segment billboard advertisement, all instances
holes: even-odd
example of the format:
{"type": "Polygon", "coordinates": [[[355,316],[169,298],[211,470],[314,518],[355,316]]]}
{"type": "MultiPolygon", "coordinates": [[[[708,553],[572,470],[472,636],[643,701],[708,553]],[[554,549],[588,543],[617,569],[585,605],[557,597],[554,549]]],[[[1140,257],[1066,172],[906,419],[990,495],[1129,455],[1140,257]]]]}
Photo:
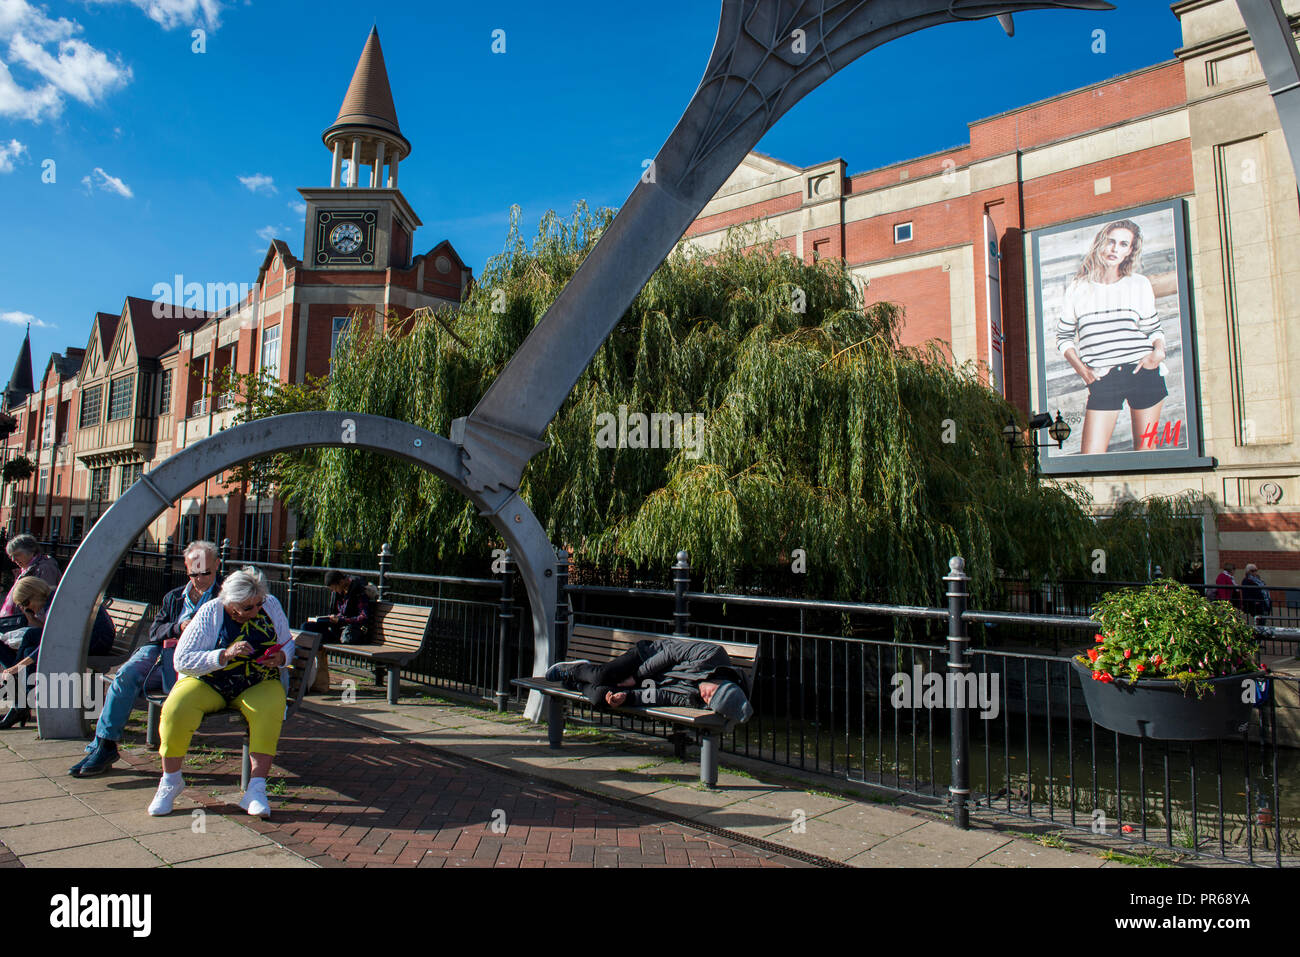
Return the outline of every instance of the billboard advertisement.
{"type": "Polygon", "coordinates": [[[1062,415],[1072,431],[1063,448],[1041,449],[1041,471],[1051,474],[1111,473],[1211,466],[1211,460],[1201,456],[1200,423],[1183,201],[1177,200],[1049,227],[1032,233],[1037,331],[1037,388],[1035,409],[1062,415]]]}

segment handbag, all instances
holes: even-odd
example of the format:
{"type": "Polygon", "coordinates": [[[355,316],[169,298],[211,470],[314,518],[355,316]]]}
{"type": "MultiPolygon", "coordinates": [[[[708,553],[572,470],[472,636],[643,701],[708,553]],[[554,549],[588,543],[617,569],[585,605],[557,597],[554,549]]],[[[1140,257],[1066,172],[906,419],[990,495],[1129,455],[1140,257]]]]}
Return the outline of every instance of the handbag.
{"type": "Polygon", "coordinates": [[[255,618],[242,624],[237,634],[224,643],[219,643],[218,648],[226,648],[240,641],[246,641],[254,647],[256,654],[252,657],[243,657],[232,659],[222,668],[197,677],[220,695],[228,706],[247,689],[270,679],[280,680],[279,667],[259,664],[256,660],[257,655],[277,644],[274,626],[264,611],[255,618]]]}

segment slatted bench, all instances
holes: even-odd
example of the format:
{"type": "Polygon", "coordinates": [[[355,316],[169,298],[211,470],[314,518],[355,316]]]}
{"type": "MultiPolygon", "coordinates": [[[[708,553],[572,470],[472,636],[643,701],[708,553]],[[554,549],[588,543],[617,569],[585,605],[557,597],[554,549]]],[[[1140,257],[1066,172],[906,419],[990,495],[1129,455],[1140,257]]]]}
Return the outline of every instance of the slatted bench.
{"type": "Polygon", "coordinates": [[[111,654],[87,657],[87,667],[90,671],[104,673],[126,661],[135,650],[143,635],[147,634],[150,618],[151,605],[147,602],[109,599],[108,613],[114,624],[115,635],[111,654]]]}
{"type": "MultiPolygon", "coordinates": [[[[322,638],[319,633],[294,631],[293,635],[295,647],[295,656],[289,663],[289,686],[286,696],[287,702],[284,720],[286,724],[300,708],[322,638]]],[[[226,709],[205,716],[198,731],[224,733],[234,729],[243,731],[241,767],[241,789],[246,791],[251,774],[251,762],[247,722],[239,709],[226,709]]],[[[149,707],[149,714],[146,735],[147,746],[156,750],[160,745],[159,722],[161,706],[166,699],[165,695],[154,693],[146,696],[149,707]]]]}
{"type": "MultiPolygon", "coordinates": [[[[641,706],[626,705],[612,710],[617,713],[645,717],[681,728],[671,736],[676,757],[684,758],[690,732],[694,732],[701,748],[700,779],[708,788],[716,785],[719,736],[728,723],[724,717],[709,709],[651,705],[641,706]]],[[[623,654],[641,640],[662,640],[674,636],[631,630],[577,624],[572,630],[565,657],[569,660],[586,659],[598,664],[612,660],[623,654]]],[[[538,692],[548,697],[548,739],[551,747],[558,748],[562,742],[565,700],[589,703],[582,693],[565,688],[563,684],[535,677],[513,679],[513,685],[538,692]]],[[[704,640],[691,638],[687,640],[716,644],[725,649],[734,667],[743,674],[753,688],[758,645],[704,640]]]]}
{"type": "Polygon", "coordinates": [[[387,670],[387,702],[393,705],[397,705],[400,689],[399,670],[419,657],[433,638],[434,607],[382,602],[375,605],[375,618],[371,633],[371,643],[362,645],[330,643],[323,646],[326,653],[333,653],[358,658],[371,663],[377,672],[381,669],[387,670]]]}

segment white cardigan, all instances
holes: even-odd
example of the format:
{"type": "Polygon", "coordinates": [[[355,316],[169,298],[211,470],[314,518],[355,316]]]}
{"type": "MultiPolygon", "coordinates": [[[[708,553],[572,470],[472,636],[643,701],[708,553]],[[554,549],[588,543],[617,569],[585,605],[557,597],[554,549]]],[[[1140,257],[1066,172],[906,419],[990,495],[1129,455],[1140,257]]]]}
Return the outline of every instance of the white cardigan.
{"type": "MultiPolygon", "coordinates": [[[[224,667],[219,660],[222,650],[218,645],[224,620],[224,606],[218,598],[207,602],[198,609],[180,637],[174,653],[174,667],[178,673],[196,676],[205,675],[224,667]]],[[[294,660],[295,647],[287,619],[277,599],[268,593],[263,606],[274,627],[277,642],[288,642],[280,650],[286,654],[286,662],[294,660]]]]}

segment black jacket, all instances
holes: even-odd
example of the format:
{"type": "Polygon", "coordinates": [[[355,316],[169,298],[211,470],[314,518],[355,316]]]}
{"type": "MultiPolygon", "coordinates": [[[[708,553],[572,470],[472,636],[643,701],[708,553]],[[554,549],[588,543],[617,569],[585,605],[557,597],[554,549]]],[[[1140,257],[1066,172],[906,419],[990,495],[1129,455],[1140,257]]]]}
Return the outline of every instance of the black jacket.
{"type": "Polygon", "coordinates": [[[717,681],[728,680],[736,682],[748,696],[751,692],[745,674],[735,667],[724,648],[712,643],[671,638],[652,641],[639,641],[636,647],[643,660],[634,677],[639,684],[647,680],[655,682],[654,690],[637,688],[632,696],[635,703],[690,707],[701,707],[703,703],[698,691],[699,682],[707,680],[717,681]]]}
{"type": "MultiPolygon", "coordinates": [[[[183,630],[180,623],[185,603],[184,596],[189,582],[169,592],[164,596],[161,608],[150,627],[148,644],[160,644],[165,641],[179,638],[183,630]]],[[[223,577],[219,574],[215,576],[212,591],[215,600],[220,591],[223,577]]]]}

